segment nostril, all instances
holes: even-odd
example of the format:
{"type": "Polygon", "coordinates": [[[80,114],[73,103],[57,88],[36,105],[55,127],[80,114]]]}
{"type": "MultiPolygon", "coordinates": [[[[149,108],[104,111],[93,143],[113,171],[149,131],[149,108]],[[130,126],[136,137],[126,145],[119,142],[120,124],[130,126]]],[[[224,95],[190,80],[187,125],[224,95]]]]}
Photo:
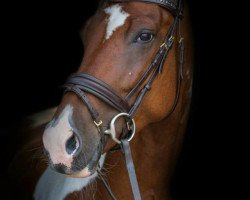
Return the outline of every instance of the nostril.
{"type": "Polygon", "coordinates": [[[79,141],[77,137],[73,134],[67,141],[65,147],[66,145],[66,152],[70,155],[76,154],[75,153],[79,147],[79,141]]]}

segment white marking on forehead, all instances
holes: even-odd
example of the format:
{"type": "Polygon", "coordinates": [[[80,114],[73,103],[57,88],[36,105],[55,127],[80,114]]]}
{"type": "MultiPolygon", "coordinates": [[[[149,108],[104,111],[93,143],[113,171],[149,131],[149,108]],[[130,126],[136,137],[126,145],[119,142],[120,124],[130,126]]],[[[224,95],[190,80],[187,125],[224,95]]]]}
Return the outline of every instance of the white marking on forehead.
{"type": "Polygon", "coordinates": [[[49,152],[51,160],[52,160],[53,164],[57,164],[62,163],[68,167],[70,167],[73,160],[73,157],[66,152],[65,145],[67,139],[71,137],[73,133],[73,129],[70,124],[69,121],[71,119],[73,112],[73,108],[71,105],[67,105],[62,112],[56,121],[54,120],[49,124],[45,130],[43,137],[43,141],[45,149],[49,152]]]}
{"type": "Polygon", "coordinates": [[[107,27],[106,36],[106,40],[110,38],[115,30],[120,27],[124,25],[126,20],[129,15],[129,14],[122,10],[122,7],[118,4],[116,4],[112,6],[105,9],[104,10],[106,14],[109,14],[108,24],[107,27]]]}

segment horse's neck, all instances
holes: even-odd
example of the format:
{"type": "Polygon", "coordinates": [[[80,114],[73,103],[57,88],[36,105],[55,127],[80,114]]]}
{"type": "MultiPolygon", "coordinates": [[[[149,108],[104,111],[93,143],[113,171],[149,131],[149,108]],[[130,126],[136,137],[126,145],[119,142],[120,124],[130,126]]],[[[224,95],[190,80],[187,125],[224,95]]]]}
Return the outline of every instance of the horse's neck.
{"type": "MultiPolygon", "coordinates": [[[[163,169],[164,173],[168,172],[174,163],[174,161],[179,150],[181,145],[185,126],[185,124],[181,124],[180,116],[177,118],[175,116],[165,119],[160,122],[153,124],[148,125],[140,134],[137,140],[135,140],[135,144],[132,144],[132,149],[142,158],[146,161],[148,165],[152,165],[152,169],[157,170],[161,167],[163,169]]],[[[138,164],[144,165],[139,160],[138,164]]]]}
{"type": "MultiPolygon", "coordinates": [[[[161,197],[166,196],[167,200],[168,193],[167,188],[172,171],[181,145],[187,117],[186,116],[187,110],[181,114],[177,112],[170,117],[154,124],[149,125],[139,132],[133,141],[131,141],[131,148],[137,176],[143,200],[152,197],[161,197]]],[[[116,152],[112,153],[109,153],[106,159],[106,163],[103,170],[111,186],[113,192],[120,195],[118,199],[134,199],[128,195],[130,195],[128,191],[131,191],[130,185],[126,168],[124,162],[124,158],[121,152],[116,152]]],[[[104,190],[102,194],[106,193],[104,190]]]]}
{"type": "MultiPolygon", "coordinates": [[[[186,60],[186,68],[183,69],[183,79],[178,103],[173,113],[169,116],[159,122],[147,125],[142,131],[136,133],[135,138],[130,143],[137,176],[142,197],[142,199],[164,199],[169,200],[170,198],[168,190],[168,186],[181,146],[187,122],[189,109],[191,100],[192,86],[192,68],[192,61],[190,58],[186,60]]],[[[125,165],[124,158],[121,152],[108,153],[103,171],[109,182],[114,194],[119,194],[119,199],[133,199],[127,172],[125,165]]],[[[109,199],[106,195],[107,193],[101,185],[99,185],[98,189],[102,195],[103,200],[109,199]]]]}

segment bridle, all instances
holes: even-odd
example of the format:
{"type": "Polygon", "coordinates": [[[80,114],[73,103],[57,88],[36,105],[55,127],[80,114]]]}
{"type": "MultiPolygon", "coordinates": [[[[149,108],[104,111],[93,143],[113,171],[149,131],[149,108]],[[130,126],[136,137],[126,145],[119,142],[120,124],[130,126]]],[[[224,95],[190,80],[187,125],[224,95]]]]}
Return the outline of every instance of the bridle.
{"type": "MultiPolygon", "coordinates": [[[[64,86],[65,88],[65,92],[73,92],[79,97],[86,106],[92,118],[95,125],[101,136],[101,140],[100,143],[104,146],[106,142],[105,136],[109,135],[118,145],[119,143],[124,155],[134,197],[135,200],[140,200],[141,198],[138,185],[130,149],[129,142],[133,137],[135,133],[135,123],[133,119],[147,92],[150,91],[153,82],[158,74],[161,73],[167,56],[173,45],[179,24],[183,16],[182,11],[183,9],[182,0],[177,0],[177,3],[173,0],[108,0],[108,2],[115,3],[135,2],[154,3],[167,9],[174,17],[174,21],[167,33],[162,44],[156,54],[152,62],[132,90],[128,93],[126,97],[122,97],[107,84],[91,75],[83,73],[75,73],[70,76],[64,86]],[[90,93],[120,112],[120,113],[113,118],[110,123],[109,129],[104,129],[103,123],[97,111],[91,103],[85,93],[90,93]],[[120,139],[116,138],[115,122],[119,117],[124,117],[127,125],[120,139]],[[128,102],[128,100],[142,87],[131,107],[128,102]]],[[[179,44],[179,55],[177,85],[176,93],[174,103],[167,117],[173,112],[178,102],[182,77],[182,68],[184,61],[184,45],[183,38],[179,36],[180,37],[179,44]]],[[[105,180],[101,178],[111,198],[116,199],[105,180]]]]}

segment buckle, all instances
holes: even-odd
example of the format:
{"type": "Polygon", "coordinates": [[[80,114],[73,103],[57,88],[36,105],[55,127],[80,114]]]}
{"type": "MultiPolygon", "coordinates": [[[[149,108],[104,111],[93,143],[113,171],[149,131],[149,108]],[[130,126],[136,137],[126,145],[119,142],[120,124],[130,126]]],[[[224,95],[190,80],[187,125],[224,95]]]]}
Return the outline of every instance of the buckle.
{"type": "Polygon", "coordinates": [[[97,127],[101,126],[102,122],[103,123],[101,119],[99,122],[94,121],[94,122],[97,127]]]}

